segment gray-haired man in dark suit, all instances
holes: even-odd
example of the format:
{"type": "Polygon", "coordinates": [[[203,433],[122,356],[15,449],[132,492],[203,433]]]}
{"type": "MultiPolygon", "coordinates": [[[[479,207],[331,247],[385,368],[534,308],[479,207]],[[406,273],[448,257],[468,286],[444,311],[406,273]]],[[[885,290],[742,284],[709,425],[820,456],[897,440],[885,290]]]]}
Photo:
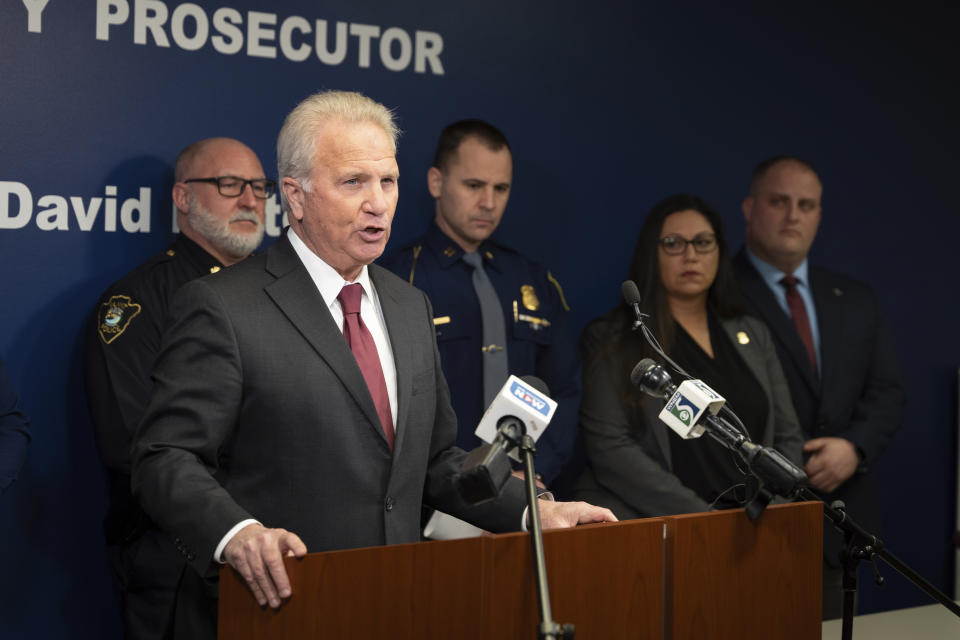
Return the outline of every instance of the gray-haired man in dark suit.
{"type": "MultiPolygon", "coordinates": [[[[291,229],[269,250],[232,268],[183,286],[172,306],[170,325],[154,372],[155,392],[134,446],[133,488],[147,512],[171,534],[194,570],[185,572],[178,595],[176,634],[185,637],[212,637],[215,627],[217,562],[229,562],[244,577],[258,601],[276,608],[292,592],[281,559],[286,554],[418,541],[422,501],[493,531],[520,530],[524,511],[522,483],[511,481],[498,501],[471,508],[458,497],[453,478],[467,454],[454,447],[456,424],[438,357],[429,302],[424,294],[372,263],[385,249],[397,200],[396,129],[388,109],[356,93],[324,92],[304,100],[288,117],[278,138],[279,179],[291,229]]],[[[540,503],[545,527],[614,519],[609,511],[581,503],[540,503]]]]}

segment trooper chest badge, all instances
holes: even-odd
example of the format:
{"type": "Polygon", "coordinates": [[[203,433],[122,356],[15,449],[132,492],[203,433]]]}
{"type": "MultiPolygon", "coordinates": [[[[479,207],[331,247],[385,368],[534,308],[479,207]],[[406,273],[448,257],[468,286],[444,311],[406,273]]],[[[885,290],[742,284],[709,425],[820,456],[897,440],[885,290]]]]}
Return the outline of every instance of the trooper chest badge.
{"type": "Polygon", "coordinates": [[[525,308],[531,311],[535,311],[539,309],[540,303],[532,285],[522,285],[521,290],[522,302],[525,308]]]}
{"type": "Polygon", "coordinates": [[[109,344],[123,333],[133,318],[141,312],[141,305],[133,302],[130,297],[123,295],[115,295],[101,305],[98,314],[98,332],[104,343],[109,344]]]}

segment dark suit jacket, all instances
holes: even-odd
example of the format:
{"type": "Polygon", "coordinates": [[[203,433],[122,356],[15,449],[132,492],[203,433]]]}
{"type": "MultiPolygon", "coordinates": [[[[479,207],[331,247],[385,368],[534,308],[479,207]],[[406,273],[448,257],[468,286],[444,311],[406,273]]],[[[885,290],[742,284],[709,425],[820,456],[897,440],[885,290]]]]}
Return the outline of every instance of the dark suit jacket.
{"type": "MultiPolygon", "coordinates": [[[[827,436],[842,437],[852,442],[863,456],[860,470],[834,493],[822,496],[828,502],[839,499],[846,503],[852,516],[871,532],[880,528],[880,508],[875,482],[876,463],[901,423],[906,399],[892,338],[882,319],[878,302],[872,290],[864,284],[845,276],[810,266],[809,275],[821,339],[821,375],[818,381],[790,318],[778,304],[772,292],[741,249],[734,260],[736,273],[748,310],[764,320],[770,329],[788,382],[798,418],[807,438],[827,436]]],[[[829,528],[825,541],[825,557],[834,565],[841,537],[829,528]]]]}
{"type": "Polygon", "coordinates": [[[397,439],[392,456],[381,428],[374,404],[355,359],[301,261],[285,236],[268,250],[220,273],[186,284],[174,298],[163,347],[154,370],[154,394],[133,446],[133,490],[150,516],[177,539],[177,544],[197,573],[210,577],[218,567],[212,560],[216,545],[234,524],[253,517],[268,527],[281,527],[299,534],[310,552],[419,541],[422,501],[493,531],[518,530],[524,506],[522,482],[511,483],[499,501],[480,508],[468,508],[458,497],[452,480],[466,454],[453,446],[457,427],[439,362],[429,304],[425,295],[382,268],[370,266],[370,277],[377,291],[395,357],[397,376],[397,439]]]}
{"type": "MultiPolygon", "coordinates": [[[[674,476],[668,428],[658,417],[666,401],[646,398],[643,407],[644,421],[634,425],[620,397],[621,383],[615,378],[621,373],[613,366],[592,366],[610,333],[607,319],[601,318],[588,325],[582,338],[585,364],[583,397],[580,413],[582,434],[590,464],[577,483],[575,498],[610,508],[620,519],[709,511],[709,504],[674,476]]],[[[777,449],[794,462],[800,463],[802,435],[790,401],[789,392],[768,331],[760,320],[747,316],[720,321],[727,335],[760,385],[766,397],[769,410],[758,444],[777,449]],[[750,338],[745,342],[737,338],[743,332],[750,338]]]]}

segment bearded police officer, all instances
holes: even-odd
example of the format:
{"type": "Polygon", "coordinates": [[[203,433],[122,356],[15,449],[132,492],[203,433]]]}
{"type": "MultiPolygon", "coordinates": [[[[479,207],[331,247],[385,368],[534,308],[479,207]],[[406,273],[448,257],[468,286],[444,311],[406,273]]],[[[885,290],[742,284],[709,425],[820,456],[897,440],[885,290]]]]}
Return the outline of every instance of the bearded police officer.
{"type": "Polygon", "coordinates": [[[265,201],[274,193],[276,183],[267,179],[255,153],[243,143],[230,138],[212,138],[196,142],[182,151],[177,159],[172,197],[181,234],[169,248],[143,263],[108,288],[97,304],[86,337],[86,382],[88,402],[95,429],[100,455],[108,471],[110,498],[105,527],[107,551],[127,638],[163,638],[172,617],[175,589],[185,562],[171,540],[154,526],[130,495],[130,442],[150,398],[152,385],[150,373],[160,348],[161,336],[170,299],[185,282],[216,272],[249,256],[260,244],[264,234],[265,201]]]}

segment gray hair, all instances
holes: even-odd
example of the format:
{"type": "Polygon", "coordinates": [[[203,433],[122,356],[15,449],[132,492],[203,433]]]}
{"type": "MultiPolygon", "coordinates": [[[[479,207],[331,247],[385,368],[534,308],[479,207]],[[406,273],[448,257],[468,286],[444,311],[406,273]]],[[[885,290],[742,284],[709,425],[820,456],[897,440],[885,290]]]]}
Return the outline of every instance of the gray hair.
{"type": "MultiPolygon", "coordinates": [[[[357,92],[335,91],[331,90],[318,92],[301,101],[286,118],[279,134],[277,144],[278,180],[288,177],[298,180],[305,192],[310,190],[309,178],[317,150],[317,129],[328,121],[339,120],[350,122],[369,122],[380,126],[390,139],[394,152],[396,152],[399,130],[396,125],[392,111],[383,105],[357,92]]],[[[289,213],[289,204],[281,187],[280,192],[283,209],[289,213]]]]}

